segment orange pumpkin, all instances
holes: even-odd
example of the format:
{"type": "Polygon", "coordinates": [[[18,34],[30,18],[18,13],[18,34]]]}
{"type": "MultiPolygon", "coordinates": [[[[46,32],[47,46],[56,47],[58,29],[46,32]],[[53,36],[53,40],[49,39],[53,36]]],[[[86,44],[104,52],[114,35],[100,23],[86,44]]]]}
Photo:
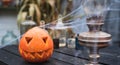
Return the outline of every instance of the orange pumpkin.
{"type": "Polygon", "coordinates": [[[29,62],[42,62],[48,60],[51,56],[53,52],[53,43],[52,39],[46,30],[36,27],[33,28],[29,30],[24,34],[20,40],[19,49],[20,54],[23,58],[29,62]]]}

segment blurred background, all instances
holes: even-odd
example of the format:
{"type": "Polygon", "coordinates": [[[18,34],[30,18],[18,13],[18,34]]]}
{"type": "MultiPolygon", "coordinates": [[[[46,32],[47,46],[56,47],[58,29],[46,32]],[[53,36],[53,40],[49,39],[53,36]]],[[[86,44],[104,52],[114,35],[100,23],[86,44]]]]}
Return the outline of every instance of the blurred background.
{"type": "MultiPolygon", "coordinates": [[[[78,18],[81,18],[81,13],[85,13],[83,12],[79,8],[81,5],[83,1],[84,0],[0,0],[0,31],[1,29],[0,34],[0,43],[2,42],[2,38],[6,35],[7,35],[8,31],[12,31],[13,33],[16,37],[20,35],[20,24],[24,21],[26,20],[26,16],[32,16],[32,20],[38,25],[36,26],[40,26],[41,24],[41,20],[43,23],[43,20],[45,24],[52,23],[52,22],[56,22],[55,19],[56,21],[59,17],[60,14],[62,17],[70,13],[72,14],[69,15],[63,19],[64,24],[65,23],[68,22],[72,22],[68,20],[70,20],[74,19],[74,20],[78,18]],[[78,13],[76,14],[72,13],[70,12],[72,12],[77,9],[79,10],[75,11],[78,13]],[[77,16],[79,17],[74,17],[77,16]]],[[[105,31],[111,34],[112,36],[112,45],[120,46],[120,9],[119,11],[120,7],[120,1],[118,0],[108,0],[108,4],[113,2],[117,4],[113,4],[110,6],[111,10],[110,10],[106,11],[106,14],[104,23],[105,23],[103,27],[103,31],[105,31]],[[115,9],[113,10],[112,10],[113,9],[115,9]]],[[[71,30],[67,30],[69,31],[68,33],[74,36],[75,33],[71,30]]]]}

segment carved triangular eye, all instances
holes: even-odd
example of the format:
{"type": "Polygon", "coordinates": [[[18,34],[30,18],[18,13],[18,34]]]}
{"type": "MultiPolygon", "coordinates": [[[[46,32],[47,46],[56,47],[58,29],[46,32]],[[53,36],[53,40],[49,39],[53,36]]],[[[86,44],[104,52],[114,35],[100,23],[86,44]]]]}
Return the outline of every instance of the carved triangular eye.
{"type": "Polygon", "coordinates": [[[26,40],[28,44],[29,44],[29,43],[32,39],[32,37],[25,37],[26,40]]]}
{"type": "Polygon", "coordinates": [[[44,37],[42,38],[43,40],[45,44],[47,40],[47,37],[44,37]]]}

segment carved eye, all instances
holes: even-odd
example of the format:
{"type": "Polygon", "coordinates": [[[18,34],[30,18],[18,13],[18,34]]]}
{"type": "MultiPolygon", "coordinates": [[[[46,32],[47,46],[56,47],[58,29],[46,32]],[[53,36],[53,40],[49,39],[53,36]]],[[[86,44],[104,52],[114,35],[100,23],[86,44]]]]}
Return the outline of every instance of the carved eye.
{"type": "Polygon", "coordinates": [[[25,37],[26,40],[28,44],[29,44],[29,43],[32,39],[32,37],[25,37]]]}
{"type": "Polygon", "coordinates": [[[44,37],[42,38],[43,40],[45,44],[47,40],[47,37],[44,37]]]}

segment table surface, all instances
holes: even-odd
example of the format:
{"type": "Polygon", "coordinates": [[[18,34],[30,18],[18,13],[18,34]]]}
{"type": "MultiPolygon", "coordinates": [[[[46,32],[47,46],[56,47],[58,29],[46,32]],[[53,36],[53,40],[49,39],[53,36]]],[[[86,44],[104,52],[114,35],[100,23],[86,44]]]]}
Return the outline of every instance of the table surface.
{"type": "MultiPolygon", "coordinates": [[[[7,46],[3,48],[0,49],[0,65],[83,65],[87,62],[89,61],[88,54],[86,50],[82,50],[81,52],[81,50],[77,50],[69,48],[65,48],[67,47],[63,48],[55,49],[53,54],[51,58],[47,61],[43,63],[29,63],[23,60],[21,56],[19,54],[18,49],[18,45],[10,45],[12,46],[7,46]]],[[[105,48],[100,50],[101,58],[100,56],[99,62],[100,64],[105,65],[120,65],[120,55],[119,57],[120,53],[120,48],[112,46],[105,48]]]]}

